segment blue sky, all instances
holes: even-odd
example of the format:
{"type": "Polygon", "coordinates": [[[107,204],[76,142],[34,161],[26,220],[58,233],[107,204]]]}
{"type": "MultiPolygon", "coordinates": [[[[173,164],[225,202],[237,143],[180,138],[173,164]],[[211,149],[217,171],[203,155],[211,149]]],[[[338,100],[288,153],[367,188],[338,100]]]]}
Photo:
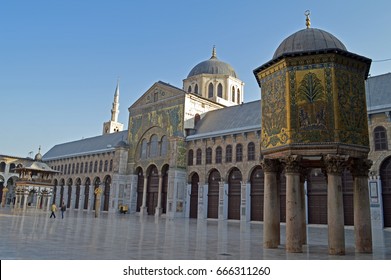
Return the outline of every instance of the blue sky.
{"type": "MultiPolygon", "coordinates": [[[[197,63],[210,58],[213,45],[216,45],[218,59],[230,63],[245,83],[244,102],[260,99],[260,92],[252,71],[269,60],[282,40],[291,34],[305,27],[304,10],[311,10],[311,27],[323,29],[333,34],[343,42],[349,51],[370,58],[375,61],[391,58],[391,1],[334,1],[316,1],[312,0],[278,1],[245,0],[241,1],[175,0],[158,1],[94,0],[33,0],[12,0],[0,2],[0,105],[2,116],[0,142],[0,154],[27,157],[32,150],[34,156],[41,144],[43,154],[55,145],[101,134],[103,122],[109,121],[116,81],[120,77],[120,111],[119,120],[128,126],[128,107],[157,81],[161,80],[181,88],[183,80],[197,63]]],[[[391,61],[372,63],[370,72],[372,76],[390,72],[391,61]]]]}

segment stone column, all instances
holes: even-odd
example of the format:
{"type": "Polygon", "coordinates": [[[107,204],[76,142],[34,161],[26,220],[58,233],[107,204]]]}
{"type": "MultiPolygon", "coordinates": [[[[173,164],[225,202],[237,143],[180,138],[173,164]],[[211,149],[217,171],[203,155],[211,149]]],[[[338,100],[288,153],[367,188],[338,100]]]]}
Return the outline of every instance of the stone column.
{"type": "Polygon", "coordinates": [[[2,201],[1,204],[2,202],[2,207],[5,207],[6,203],[6,199],[7,193],[9,190],[6,186],[4,186],[3,191],[2,201]]]}
{"type": "Polygon", "coordinates": [[[157,206],[155,210],[155,216],[157,217],[161,216],[162,212],[161,202],[162,192],[163,176],[164,175],[160,175],[159,178],[158,193],[158,197],[157,206]]]}
{"type": "Polygon", "coordinates": [[[300,164],[301,158],[297,155],[293,155],[285,158],[284,161],[286,165],[285,167],[286,181],[286,251],[292,253],[298,253],[302,252],[302,216],[301,212],[302,207],[301,203],[300,178],[300,164]]]}
{"type": "Polygon", "coordinates": [[[140,214],[143,215],[147,213],[146,200],[147,192],[147,188],[148,178],[146,175],[144,178],[143,195],[142,202],[142,206],[140,208],[140,214]]]}
{"type": "Polygon", "coordinates": [[[27,202],[29,193],[28,189],[25,189],[23,193],[24,198],[23,207],[24,212],[27,208],[27,202]]]}
{"type": "Polygon", "coordinates": [[[307,227],[306,207],[305,198],[305,182],[307,178],[310,173],[310,170],[305,168],[301,168],[300,179],[300,210],[302,225],[302,230],[301,234],[302,238],[302,245],[307,244],[307,233],[306,235],[307,227]]]}
{"type": "Polygon", "coordinates": [[[268,159],[266,158],[261,161],[261,165],[263,169],[264,173],[264,212],[263,235],[263,244],[264,248],[277,248],[279,244],[280,238],[279,239],[280,231],[280,221],[279,200],[277,188],[277,176],[280,164],[278,160],[274,159],[268,159]]]}
{"type": "Polygon", "coordinates": [[[343,197],[342,188],[342,180],[341,176],[346,164],[348,156],[338,155],[327,155],[324,159],[327,174],[328,194],[327,196],[328,200],[327,206],[328,212],[328,237],[329,255],[344,255],[345,253],[344,219],[343,197]]]}
{"type": "Polygon", "coordinates": [[[372,165],[372,161],[365,159],[354,159],[349,167],[350,170],[354,178],[354,219],[355,241],[355,251],[361,253],[372,253],[372,238],[371,223],[370,206],[368,186],[368,174],[369,170],[372,165]]]}

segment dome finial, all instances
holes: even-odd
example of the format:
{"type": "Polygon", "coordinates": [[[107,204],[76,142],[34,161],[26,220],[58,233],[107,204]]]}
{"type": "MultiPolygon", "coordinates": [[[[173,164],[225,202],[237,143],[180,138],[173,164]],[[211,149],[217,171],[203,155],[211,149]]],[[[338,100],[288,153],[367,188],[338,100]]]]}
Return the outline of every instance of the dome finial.
{"type": "Polygon", "coordinates": [[[213,58],[217,58],[216,53],[216,49],[215,45],[213,45],[212,54],[211,60],[213,58]]]}
{"type": "Polygon", "coordinates": [[[310,19],[310,10],[306,10],[304,14],[306,17],[306,23],[307,29],[309,29],[311,24],[310,19]]]}

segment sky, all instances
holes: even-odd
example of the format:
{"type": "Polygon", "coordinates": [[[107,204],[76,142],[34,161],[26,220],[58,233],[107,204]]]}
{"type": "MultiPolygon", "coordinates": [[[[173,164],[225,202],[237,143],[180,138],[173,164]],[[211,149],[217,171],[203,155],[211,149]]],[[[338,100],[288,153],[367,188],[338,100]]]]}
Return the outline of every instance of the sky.
{"type": "Polygon", "coordinates": [[[361,0],[349,1],[334,0],[322,1],[307,0],[273,1],[249,0],[237,1],[187,0],[104,0],[2,0],[0,4],[0,107],[1,111],[0,154],[23,157],[35,156],[40,145],[42,155],[58,144],[101,135],[104,122],[110,120],[112,104],[117,80],[120,84],[120,106],[119,121],[128,127],[128,108],[157,81],[162,81],[181,88],[183,80],[194,66],[200,62],[209,59],[214,45],[219,59],[230,64],[245,84],[244,102],[260,99],[260,91],[253,73],[254,69],[269,61],[279,44],[287,37],[295,32],[305,28],[305,11],[310,10],[311,26],[331,33],[343,42],[349,51],[373,59],[369,75],[373,76],[391,72],[391,0],[365,1],[361,0]]]}

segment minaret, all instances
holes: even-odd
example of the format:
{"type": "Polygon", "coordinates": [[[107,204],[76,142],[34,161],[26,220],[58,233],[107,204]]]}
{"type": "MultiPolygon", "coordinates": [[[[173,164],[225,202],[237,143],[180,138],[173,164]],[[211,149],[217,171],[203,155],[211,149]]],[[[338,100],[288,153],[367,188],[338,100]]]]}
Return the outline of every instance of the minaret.
{"type": "Polygon", "coordinates": [[[107,122],[104,123],[103,130],[103,134],[107,134],[122,131],[123,129],[123,124],[118,122],[119,106],[119,81],[118,79],[114,97],[114,102],[112,103],[111,116],[111,120],[107,122]]]}

